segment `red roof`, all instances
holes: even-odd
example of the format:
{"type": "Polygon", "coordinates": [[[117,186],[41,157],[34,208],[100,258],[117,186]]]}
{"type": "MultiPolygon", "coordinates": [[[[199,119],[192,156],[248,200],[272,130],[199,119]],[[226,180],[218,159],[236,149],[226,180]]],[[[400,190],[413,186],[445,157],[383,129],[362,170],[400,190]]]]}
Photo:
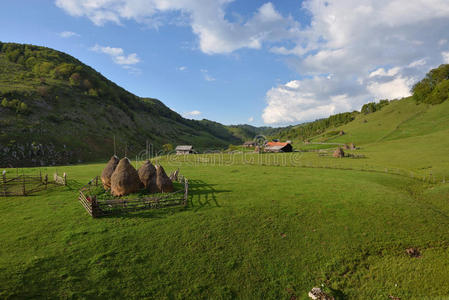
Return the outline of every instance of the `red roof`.
{"type": "Polygon", "coordinates": [[[266,145],[266,146],[271,147],[276,146],[280,146],[284,147],[284,146],[288,145],[288,143],[278,142],[268,142],[266,145]]]}

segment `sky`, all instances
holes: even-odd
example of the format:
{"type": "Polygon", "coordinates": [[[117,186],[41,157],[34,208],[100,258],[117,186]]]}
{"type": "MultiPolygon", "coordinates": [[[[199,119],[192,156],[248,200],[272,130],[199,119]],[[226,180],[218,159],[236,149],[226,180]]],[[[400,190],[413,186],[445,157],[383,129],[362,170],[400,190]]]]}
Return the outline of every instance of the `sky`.
{"type": "Polygon", "coordinates": [[[72,55],[137,96],[157,98],[185,117],[195,119],[209,119],[225,124],[249,124],[257,126],[281,126],[302,123],[346,111],[359,110],[364,103],[386,99],[396,99],[409,96],[413,84],[422,79],[429,70],[449,61],[449,0],[281,0],[275,1],[251,0],[4,0],[0,2],[0,41],[25,43],[49,47],[72,55]]]}

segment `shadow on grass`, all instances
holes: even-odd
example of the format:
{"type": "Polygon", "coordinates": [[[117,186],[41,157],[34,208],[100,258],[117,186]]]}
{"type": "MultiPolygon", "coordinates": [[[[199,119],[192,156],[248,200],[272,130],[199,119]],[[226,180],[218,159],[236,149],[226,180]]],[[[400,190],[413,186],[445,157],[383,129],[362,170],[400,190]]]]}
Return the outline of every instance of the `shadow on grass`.
{"type": "Polygon", "coordinates": [[[340,290],[333,289],[329,287],[330,291],[331,291],[333,296],[334,296],[335,300],[347,300],[348,298],[346,294],[345,294],[340,290]]]}
{"type": "Polygon", "coordinates": [[[220,207],[220,205],[215,194],[221,193],[232,192],[229,190],[218,190],[214,188],[215,184],[209,184],[200,180],[189,180],[189,194],[187,206],[175,206],[156,209],[145,209],[134,211],[118,210],[108,215],[101,217],[102,218],[121,218],[125,219],[132,218],[151,218],[155,219],[162,218],[184,211],[192,210],[195,212],[203,208],[220,207]]]}
{"type": "Polygon", "coordinates": [[[189,207],[193,208],[195,212],[204,207],[221,207],[217,200],[216,194],[220,193],[224,193],[231,192],[230,190],[218,190],[213,187],[217,184],[209,184],[201,180],[189,180],[189,207]]]}

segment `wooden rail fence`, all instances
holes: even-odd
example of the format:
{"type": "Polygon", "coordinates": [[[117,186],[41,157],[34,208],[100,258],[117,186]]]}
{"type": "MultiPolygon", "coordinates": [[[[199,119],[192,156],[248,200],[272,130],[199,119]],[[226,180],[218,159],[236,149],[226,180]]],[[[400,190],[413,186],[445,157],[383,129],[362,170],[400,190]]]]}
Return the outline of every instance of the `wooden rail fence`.
{"type": "Polygon", "coordinates": [[[149,209],[155,209],[173,206],[186,206],[187,204],[189,188],[188,179],[182,176],[179,177],[178,181],[184,184],[184,189],[165,194],[158,194],[154,196],[148,196],[136,198],[122,198],[98,199],[92,192],[94,187],[98,187],[99,176],[94,178],[86,185],[79,190],[79,201],[88,213],[90,215],[94,218],[109,215],[116,213],[149,209]]]}
{"type": "Polygon", "coordinates": [[[64,172],[64,178],[58,177],[57,180],[55,174],[55,182],[49,182],[48,175],[44,175],[44,177],[41,173],[38,175],[16,175],[13,177],[8,177],[6,172],[1,173],[0,186],[0,197],[21,196],[26,196],[39,191],[47,189],[49,184],[66,185],[66,176],[64,172]]]}

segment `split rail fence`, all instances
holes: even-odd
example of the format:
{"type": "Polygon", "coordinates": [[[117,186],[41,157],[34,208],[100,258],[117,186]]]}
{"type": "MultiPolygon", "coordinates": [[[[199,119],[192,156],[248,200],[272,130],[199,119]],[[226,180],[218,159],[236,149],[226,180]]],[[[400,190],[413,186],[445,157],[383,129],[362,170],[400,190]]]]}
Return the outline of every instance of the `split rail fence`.
{"type": "Polygon", "coordinates": [[[54,176],[54,182],[48,181],[48,175],[41,175],[43,174],[35,175],[20,175],[18,174],[13,177],[8,177],[9,173],[3,172],[1,176],[0,183],[0,197],[21,196],[26,196],[39,191],[46,190],[50,184],[66,185],[66,173],[63,177],[59,177],[56,173],[54,176]]]}

